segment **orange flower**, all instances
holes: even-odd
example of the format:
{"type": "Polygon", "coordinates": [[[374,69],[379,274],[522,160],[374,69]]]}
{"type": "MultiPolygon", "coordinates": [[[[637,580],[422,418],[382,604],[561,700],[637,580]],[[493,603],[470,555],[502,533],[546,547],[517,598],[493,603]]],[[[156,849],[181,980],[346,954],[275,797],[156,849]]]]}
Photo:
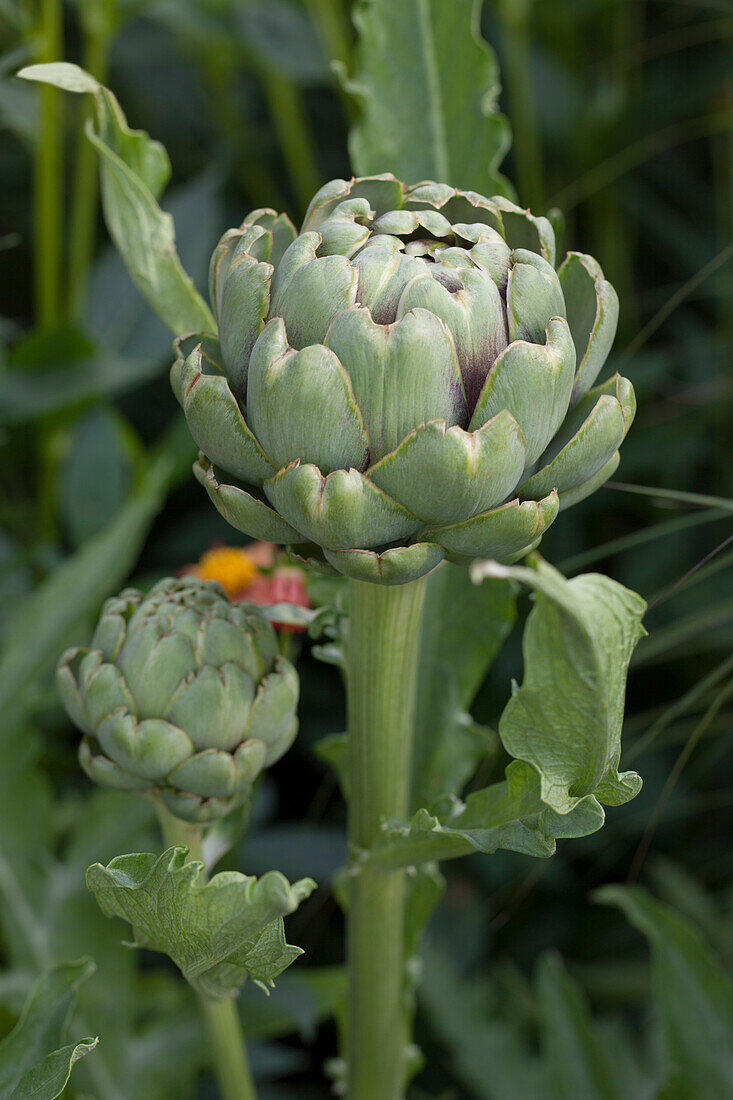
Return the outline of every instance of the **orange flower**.
{"type": "Polygon", "coordinates": [[[190,572],[204,580],[214,580],[220,583],[231,599],[237,599],[242,591],[246,589],[257,577],[259,571],[256,565],[242,548],[224,546],[217,546],[209,549],[202,556],[199,562],[190,572]]]}
{"type": "MultiPolygon", "coordinates": [[[[287,603],[306,608],[312,606],[305,586],[303,570],[295,567],[277,565],[277,548],[275,544],[264,542],[254,542],[245,547],[234,547],[222,545],[213,546],[203,554],[199,562],[181,571],[206,580],[214,580],[220,583],[231,600],[238,602],[249,602],[259,605],[271,605],[279,603],[287,603]]],[[[298,633],[303,627],[278,622],[272,619],[273,626],[285,633],[298,633]]]]}

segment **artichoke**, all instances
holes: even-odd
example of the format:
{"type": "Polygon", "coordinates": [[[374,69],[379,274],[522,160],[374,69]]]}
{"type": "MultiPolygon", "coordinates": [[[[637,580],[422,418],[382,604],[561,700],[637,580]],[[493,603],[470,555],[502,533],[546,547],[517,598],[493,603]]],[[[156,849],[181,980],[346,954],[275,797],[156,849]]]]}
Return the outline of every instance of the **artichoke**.
{"type": "Polygon", "coordinates": [[[487,198],[430,181],[407,187],[390,175],[331,181],[314,196],[299,235],[286,216],[264,208],[224,235],[210,262],[210,293],[220,333],[180,340],[171,382],[202,454],[194,470],[220,512],[234,527],[252,537],[291,545],[297,558],[358,578],[385,584],[409,581],[433,569],[444,557],[462,563],[480,555],[508,563],[533,548],[559,512],[597,489],[617,467],[618,451],[636,411],[632,385],[617,375],[591,389],[610,349],[617,324],[618,298],[593,257],[571,251],[556,272],[554,234],[549,221],[500,198],[487,198]]]}
{"type": "Polygon", "coordinates": [[[291,747],[297,728],[298,677],[290,663],[279,655],[275,630],[255,608],[231,603],[218,583],[187,577],[160,581],[146,594],[130,588],[105,603],[89,648],[71,648],[62,655],[57,672],[57,687],[68,714],[86,734],[80,746],[80,762],[88,775],[104,787],[156,794],[173,814],[189,822],[204,822],[221,816],[246,797],[259,773],[291,747]]]}

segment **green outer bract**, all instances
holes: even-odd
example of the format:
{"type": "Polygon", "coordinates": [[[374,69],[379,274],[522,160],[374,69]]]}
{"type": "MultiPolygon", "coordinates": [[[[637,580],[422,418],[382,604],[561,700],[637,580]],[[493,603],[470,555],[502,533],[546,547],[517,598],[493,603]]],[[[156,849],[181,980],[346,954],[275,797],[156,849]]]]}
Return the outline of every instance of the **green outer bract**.
{"type": "Polygon", "coordinates": [[[633,388],[619,375],[592,389],[613,342],[618,314],[617,296],[593,257],[571,252],[557,269],[551,223],[507,201],[428,182],[409,187],[386,175],[328,182],[314,197],[299,235],[286,217],[261,209],[224,235],[211,260],[210,291],[220,334],[181,339],[171,383],[202,453],[194,470],[218,509],[235,528],[255,538],[284,543],[325,569],[381,584],[406,583],[433,569],[444,557],[461,563],[479,556],[511,562],[535,545],[561,509],[581,500],[611,475],[635,411],[633,388]]]}
{"type": "Polygon", "coordinates": [[[246,797],[259,774],[290,748],[297,730],[298,677],[292,665],[278,654],[277,635],[270,624],[255,607],[231,603],[219,584],[186,577],[161,580],[147,595],[130,588],[105,603],[89,648],[71,648],[62,655],[57,671],[57,686],[66,710],[85,735],[80,748],[80,760],[87,774],[100,785],[120,790],[155,793],[172,813],[189,822],[203,822],[222,816],[246,797]]]}

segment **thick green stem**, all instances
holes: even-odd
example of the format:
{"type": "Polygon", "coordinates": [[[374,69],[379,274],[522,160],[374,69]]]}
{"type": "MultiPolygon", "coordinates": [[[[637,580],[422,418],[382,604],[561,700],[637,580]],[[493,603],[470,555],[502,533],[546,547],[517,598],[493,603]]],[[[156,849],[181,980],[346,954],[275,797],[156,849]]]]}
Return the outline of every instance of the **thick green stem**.
{"type": "Polygon", "coordinates": [[[270,112],[290,181],[297,202],[304,212],[311,198],[321,184],[321,175],[315,159],[314,144],[301,93],[290,80],[266,69],[261,76],[270,112]]]}
{"type": "MultiPolygon", "coordinates": [[[[94,107],[85,96],[80,99],[74,170],[73,192],[68,247],[68,309],[71,316],[77,315],[81,307],[94,248],[98,191],[98,154],[85,134],[86,122],[94,117],[94,107]]],[[[92,10],[82,21],[83,47],[83,67],[102,84],[106,83],[110,39],[108,3],[92,10]]]]}
{"type": "Polygon", "coordinates": [[[531,77],[530,34],[532,0],[499,0],[496,10],[501,24],[504,48],[504,72],[507,91],[510,119],[514,135],[513,150],[520,201],[539,213],[544,209],[542,156],[531,77]]]}
{"type": "MultiPolygon", "coordinates": [[[[211,1065],[219,1085],[222,1100],[256,1100],[256,1091],[245,1048],[235,999],[215,1000],[198,995],[198,1002],[209,1040],[211,1056],[211,1065]]],[[[202,836],[200,827],[190,825],[171,815],[160,802],[155,802],[165,846],[187,845],[189,849],[189,857],[193,860],[202,860],[202,836]]]]}
{"type": "MultiPolygon", "coordinates": [[[[349,585],[348,700],[350,799],[349,808],[349,839],[355,854],[371,847],[384,819],[405,817],[409,811],[411,762],[420,620],[425,591],[425,579],[390,588],[352,580],[349,585]]],[[[350,885],[348,923],[349,994],[347,1027],[348,1100],[400,1100],[404,1092],[408,1019],[405,997],[404,922],[405,876],[403,871],[384,871],[357,865],[350,885]]]]}
{"type": "Polygon", "coordinates": [[[247,1059],[235,1000],[231,998],[217,1001],[199,996],[200,1009],[207,1028],[213,1065],[223,1100],[256,1100],[256,1090],[247,1059]]]}
{"type": "MultiPolygon", "coordinates": [[[[61,117],[59,108],[61,93],[51,85],[43,85],[39,90],[40,111],[38,131],[36,135],[34,180],[34,269],[36,320],[40,326],[54,325],[61,319],[62,279],[63,159],[61,117]]],[[[38,48],[37,59],[39,63],[60,61],[63,55],[62,14],[61,0],[41,0],[38,18],[38,48]]]]}

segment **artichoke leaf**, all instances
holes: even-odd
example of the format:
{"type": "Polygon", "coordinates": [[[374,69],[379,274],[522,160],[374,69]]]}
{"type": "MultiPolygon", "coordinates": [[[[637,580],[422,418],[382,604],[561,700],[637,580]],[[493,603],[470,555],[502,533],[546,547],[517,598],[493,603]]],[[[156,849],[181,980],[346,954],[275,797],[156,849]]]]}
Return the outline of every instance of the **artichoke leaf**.
{"type": "Polygon", "coordinates": [[[552,492],[538,502],[513,500],[499,507],[480,514],[460,523],[439,527],[432,527],[421,531],[418,537],[419,541],[434,542],[445,550],[448,557],[460,561],[481,556],[501,560],[513,556],[532,544],[553,522],[558,512],[558,499],[556,493],[552,492]]]}
{"type": "Polygon", "coordinates": [[[202,454],[193,467],[195,477],[204,487],[219,512],[231,526],[254,539],[284,544],[306,542],[306,538],[286,521],[263,500],[243,487],[226,483],[222,478],[221,472],[202,454]]]}
{"type": "Polygon", "coordinates": [[[275,317],[267,325],[256,345],[250,362],[248,394],[248,413],[254,432],[274,466],[270,473],[306,456],[326,474],[337,468],[353,467],[364,470],[368,462],[369,441],[349,377],[334,352],[320,343],[298,351],[289,346],[285,327],[281,319],[275,317]]]}
{"type": "Polygon", "coordinates": [[[115,711],[102,720],[97,728],[95,736],[108,758],[119,767],[153,783],[164,783],[172,770],[193,754],[194,750],[191,740],[183,730],[164,720],[153,718],[138,721],[132,714],[122,711],[115,711]]]}
{"type": "Polygon", "coordinates": [[[524,434],[511,413],[504,410],[473,432],[467,432],[457,426],[448,428],[444,420],[430,421],[415,430],[393,451],[368,470],[367,477],[426,524],[435,525],[457,523],[497,506],[509,496],[519,481],[525,462],[524,434]]]}
{"type": "Polygon", "coordinates": [[[453,336],[469,409],[473,408],[492,364],[508,343],[507,327],[504,306],[497,286],[491,276],[479,268],[465,267],[449,273],[442,264],[436,263],[430,268],[430,273],[421,275],[408,282],[403,291],[397,307],[397,319],[403,317],[410,309],[423,307],[443,321],[453,336]]]}
{"type": "Polygon", "coordinates": [[[187,849],[176,846],[158,856],[146,853],[119,856],[106,866],[95,864],[87,870],[87,883],[106,917],[120,917],[131,924],[135,945],[167,954],[198,993],[217,1000],[231,996],[249,977],[264,989],[274,985],[274,979],[303,952],[285,943],[283,921],[316,887],[310,878],[291,884],[278,872],[270,872],[258,879],[235,872],[221,872],[205,883],[201,881],[204,868],[201,862],[186,862],[187,849]]]}
{"type": "Polygon", "coordinates": [[[234,393],[242,400],[246,397],[249,358],[256,341],[264,326],[269,307],[272,278],[274,269],[270,263],[258,261],[254,256],[243,253],[232,260],[227,268],[225,276],[219,276],[217,284],[217,297],[219,301],[217,315],[225,372],[234,393]]]}
{"type": "Polygon", "coordinates": [[[610,462],[623,440],[634,418],[636,407],[634,392],[630,382],[616,375],[607,382],[591,391],[573,409],[540,462],[541,469],[519,487],[519,497],[535,499],[555,487],[560,493],[573,490],[595,478],[610,462]]]}
{"type": "Polygon", "coordinates": [[[509,271],[507,289],[507,311],[509,340],[527,340],[533,343],[543,343],[549,321],[555,317],[566,318],[566,307],[559,279],[554,269],[545,259],[531,251],[523,249],[515,249],[512,254],[512,264],[509,271]]]}
{"type": "Polygon", "coordinates": [[[572,397],[573,404],[584,396],[593,384],[607,358],[615,337],[618,319],[619,307],[618,297],[613,287],[604,277],[600,265],[589,255],[570,252],[560,266],[558,273],[567,308],[567,314],[577,353],[577,368],[572,397]]]}
{"type": "Polygon", "coordinates": [[[500,214],[503,234],[508,245],[513,249],[522,249],[537,253],[553,268],[555,264],[555,235],[551,224],[547,218],[533,215],[530,210],[522,208],[500,195],[492,200],[500,214]]]}
{"type": "Polygon", "coordinates": [[[562,423],[568,409],[575,371],[575,351],[567,322],[561,317],[551,318],[545,332],[545,342],[537,344],[522,340],[515,340],[503,350],[490,370],[473,413],[469,428],[475,430],[503,409],[507,409],[518,423],[525,437],[527,467],[531,466],[543,452],[562,423]]]}
{"type": "Polygon", "coordinates": [[[297,721],[294,717],[299,695],[299,682],[297,674],[291,664],[279,656],[275,662],[275,669],[263,679],[251,710],[245,734],[246,739],[260,741],[265,747],[265,766],[269,766],[280,758],[293,742],[297,731],[297,721]]]}
{"type": "Polygon", "coordinates": [[[317,250],[321,242],[320,233],[306,233],[299,237],[286,251],[273,277],[269,316],[283,318],[291,346],[299,349],[311,344],[322,343],[332,321],[337,314],[355,303],[358,274],[345,256],[319,256],[317,250]]]}
{"type": "Polygon", "coordinates": [[[212,373],[207,369],[211,361],[206,356],[204,343],[199,343],[185,359],[178,357],[171,370],[171,385],[186,417],[189,429],[198,447],[207,455],[211,462],[229,472],[234,478],[259,487],[275,470],[247,424],[228,381],[222,374],[212,373]]]}
{"type": "Polygon", "coordinates": [[[652,951],[652,985],[659,1014],[665,1079],[657,1096],[661,1100],[707,1100],[712,1097],[727,1097],[733,1092],[733,1061],[731,1057],[731,1035],[733,1031],[733,985],[725,964],[712,949],[698,926],[681,913],[650,895],[641,887],[607,885],[594,892],[593,899],[601,904],[617,906],[635,928],[645,936],[652,951]]]}
{"type": "Polygon", "coordinates": [[[277,511],[306,536],[302,541],[312,541],[325,548],[340,550],[356,547],[369,549],[407,538],[421,527],[418,519],[356,469],[339,469],[325,476],[313,463],[303,464],[296,461],[279,472],[265,483],[265,492],[277,511]]]}
{"type": "MultiPolygon", "coordinates": [[[[393,325],[381,325],[373,321],[368,308],[356,307],[340,313],[331,325],[324,343],[334,351],[350,378],[370,441],[372,462],[396,448],[415,426],[432,419],[444,419],[450,425],[467,422],[467,406],[453,339],[445,323],[424,308],[412,309],[393,325]],[[419,365],[419,385],[415,378],[415,364],[419,365]]],[[[388,537],[379,541],[393,541],[388,537]]]]}
{"type": "Polygon", "coordinates": [[[423,576],[435,569],[444,560],[444,551],[436,545],[418,542],[409,546],[398,546],[379,552],[371,550],[350,549],[342,550],[324,550],[325,558],[340,574],[360,580],[383,584],[404,584],[423,576]]]}

